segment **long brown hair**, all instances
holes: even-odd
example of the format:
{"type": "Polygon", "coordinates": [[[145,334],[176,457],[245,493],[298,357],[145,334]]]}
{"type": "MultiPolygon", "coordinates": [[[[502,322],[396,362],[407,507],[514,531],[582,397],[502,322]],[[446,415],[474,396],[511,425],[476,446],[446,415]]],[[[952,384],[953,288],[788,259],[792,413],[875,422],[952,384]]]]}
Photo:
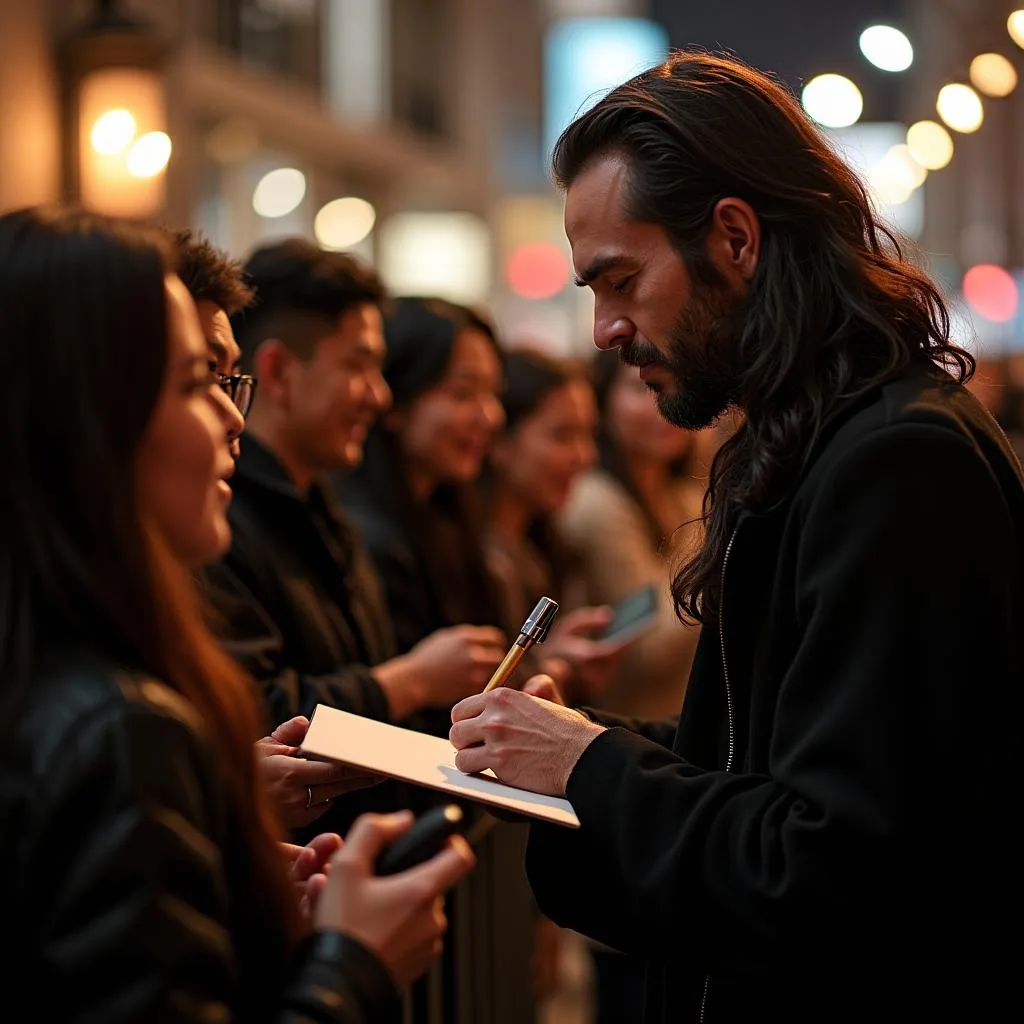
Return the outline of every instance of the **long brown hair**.
{"type": "Polygon", "coordinates": [[[287,937],[296,935],[296,910],[276,846],[278,828],[257,784],[253,745],[261,729],[253,685],[204,627],[191,576],[140,518],[135,485],[138,451],[164,381],[169,347],[164,278],[171,266],[164,239],[135,228],[72,211],[30,209],[0,216],[0,472],[0,730],[12,726],[27,688],[44,660],[83,648],[128,670],[149,674],[184,696],[204,718],[230,801],[237,856],[249,877],[231,882],[244,896],[231,908],[240,961],[260,951],[244,949],[245,940],[272,925],[287,937]]]}
{"type": "Polygon", "coordinates": [[[704,545],[676,576],[673,591],[679,612],[695,619],[717,614],[722,565],[732,530],[743,511],[765,511],[782,500],[812,451],[826,418],[839,402],[861,395],[898,375],[916,358],[939,364],[964,381],[973,371],[973,358],[950,341],[948,312],[934,283],[905,257],[904,244],[879,219],[859,178],[839,157],[783,85],[735,60],[701,53],[679,53],[609,93],[565,130],[554,151],[554,174],[560,186],[567,189],[591,161],[604,154],[620,153],[629,165],[625,213],[635,221],[662,225],[698,286],[713,287],[717,277],[704,248],[716,203],[730,195],[747,201],[757,214],[762,232],[760,259],[746,300],[733,325],[738,372],[733,399],[746,415],[740,430],[718,451],[711,468],[705,506],[704,545]]]}

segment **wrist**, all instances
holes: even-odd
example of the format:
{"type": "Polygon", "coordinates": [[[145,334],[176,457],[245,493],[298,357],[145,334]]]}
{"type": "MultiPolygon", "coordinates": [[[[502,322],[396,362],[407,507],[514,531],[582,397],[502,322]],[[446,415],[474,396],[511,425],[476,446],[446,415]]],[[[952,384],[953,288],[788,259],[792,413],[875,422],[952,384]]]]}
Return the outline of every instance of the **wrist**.
{"type": "Polygon", "coordinates": [[[374,668],[372,674],[385,696],[392,721],[401,721],[424,706],[426,702],[425,688],[413,658],[407,654],[392,659],[374,668]]]}
{"type": "Polygon", "coordinates": [[[579,713],[579,721],[564,744],[565,756],[563,762],[564,776],[560,779],[562,792],[566,792],[569,780],[576,766],[586,750],[597,737],[607,731],[605,727],[579,713]]]}

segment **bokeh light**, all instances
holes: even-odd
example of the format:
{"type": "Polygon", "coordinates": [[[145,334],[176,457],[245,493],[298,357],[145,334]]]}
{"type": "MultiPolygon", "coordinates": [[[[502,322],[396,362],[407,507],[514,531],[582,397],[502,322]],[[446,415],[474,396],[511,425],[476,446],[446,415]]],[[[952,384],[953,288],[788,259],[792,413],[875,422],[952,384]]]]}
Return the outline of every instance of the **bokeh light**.
{"type": "Polygon", "coordinates": [[[127,109],[113,109],[107,111],[96,120],[91,130],[90,139],[93,150],[104,155],[113,155],[121,152],[128,147],[135,135],[136,123],[132,114],[127,109]]]}
{"type": "Polygon", "coordinates": [[[505,279],[511,291],[522,298],[541,300],[553,297],[565,288],[569,280],[569,264],[564,250],[557,245],[547,242],[532,242],[523,244],[512,250],[507,259],[505,269],[505,279]]]}
{"type": "Polygon", "coordinates": [[[306,179],[302,172],[294,168],[278,168],[264,175],[255,188],[252,203],[254,211],[261,217],[272,219],[285,216],[295,210],[303,200],[306,190],[306,179]]]}
{"type": "Polygon", "coordinates": [[[319,244],[325,249],[343,250],[356,245],[368,236],[374,225],[376,217],[376,210],[368,201],[357,197],[342,197],[326,203],[318,212],[314,222],[314,233],[319,244]]]}
{"type": "Polygon", "coordinates": [[[901,31],[893,27],[884,25],[875,25],[868,28],[861,33],[859,40],[860,49],[867,60],[877,68],[890,72],[902,72],[911,66],[914,57],[913,48],[907,36],[901,31]]]}
{"type": "Polygon", "coordinates": [[[948,131],[939,123],[929,120],[915,122],[907,131],[907,145],[915,160],[929,171],[939,170],[947,166],[953,157],[954,143],[948,131]]]}
{"type": "Polygon", "coordinates": [[[816,76],[803,88],[802,103],[807,114],[818,123],[827,127],[840,128],[850,126],[858,121],[863,110],[863,96],[854,82],[842,75],[829,73],[816,76]]]}
{"type": "Polygon", "coordinates": [[[961,133],[971,133],[980,128],[984,118],[984,111],[980,96],[969,86],[960,82],[944,85],[939,91],[936,106],[937,112],[947,126],[961,133]]]}
{"type": "Polygon", "coordinates": [[[972,85],[980,92],[990,97],[1001,98],[1008,96],[1016,87],[1018,80],[1016,69],[1009,59],[998,53],[993,52],[980,54],[973,59],[970,66],[969,75],[972,85]]]}
{"type": "Polygon", "coordinates": [[[1007,23],[1007,29],[1009,34],[1012,39],[1019,47],[1024,48],[1024,9],[1019,9],[1014,11],[1008,16],[1007,23]]]}
{"type": "Polygon", "coordinates": [[[127,159],[127,168],[130,174],[138,178],[147,178],[154,177],[166,167],[172,151],[172,144],[168,134],[155,130],[144,135],[136,141],[129,152],[127,159]]]}
{"type": "Polygon", "coordinates": [[[963,280],[963,292],[965,300],[975,313],[987,320],[998,323],[1004,323],[1014,319],[1019,305],[1019,290],[1016,282],[1010,273],[1002,267],[992,264],[980,264],[968,269],[963,280]]]}

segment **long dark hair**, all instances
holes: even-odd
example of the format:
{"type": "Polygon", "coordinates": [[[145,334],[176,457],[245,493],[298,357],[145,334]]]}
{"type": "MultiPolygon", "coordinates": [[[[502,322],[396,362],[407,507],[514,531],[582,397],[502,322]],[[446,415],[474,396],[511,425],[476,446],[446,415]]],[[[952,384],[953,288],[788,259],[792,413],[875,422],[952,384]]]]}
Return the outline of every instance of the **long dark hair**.
{"type": "Polygon", "coordinates": [[[151,675],[186,697],[208,725],[232,808],[241,859],[248,873],[246,899],[232,909],[240,959],[259,957],[258,950],[243,948],[250,935],[295,933],[294,899],[281,868],[272,813],[258,790],[252,744],[261,732],[252,684],[204,628],[191,576],[141,518],[135,483],[139,449],[163,384],[169,347],[164,278],[172,264],[163,237],[78,212],[23,210],[0,218],[0,472],[0,730],[12,727],[30,684],[47,660],[83,650],[125,669],[151,675]]]}
{"type": "MultiPolygon", "coordinates": [[[[496,624],[500,616],[495,584],[487,568],[484,551],[484,515],[475,485],[441,484],[429,498],[426,508],[417,504],[410,490],[398,438],[384,419],[370,432],[362,465],[351,475],[379,501],[395,505],[407,539],[427,574],[440,603],[442,614],[451,625],[466,622],[496,624]],[[452,586],[453,580],[460,578],[468,583],[469,595],[452,586]]],[[[395,410],[406,409],[422,395],[439,385],[447,374],[458,334],[473,327],[489,338],[500,358],[502,354],[494,328],[483,314],[467,307],[434,298],[402,297],[383,304],[387,354],[382,372],[391,390],[395,410]]]]}
{"type": "MultiPolygon", "coordinates": [[[[514,433],[519,426],[534,413],[549,394],[576,381],[583,381],[590,385],[590,377],[585,365],[576,361],[556,358],[532,348],[524,347],[507,353],[505,363],[505,386],[503,400],[506,416],[505,433],[514,433]]],[[[560,592],[572,568],[571,553],[561,538],[551,516],[545,514],[534,517],[528,525],[527,536],[547,562],[556,595],[560,592]]],[[[492,479],[488,481],[492,499],[499,481],[492,479]]],[[[493,478],[498,472],[492,465],[488,473],[493,478]]]]}
{"type": "Polygon", "coordinates": [[[809,455],[831,409],[897,376],[914,358],[927,357],[965,381],[973,371],[973,357],[950,342],[948,311],[934,283],[907,260],[900,241],[877,217],[861,180],[837,155],[784,86],[736,60],[701,53],[679,53],[614,90],[567,128],[554,149],[554,174],[564,190],[596,156],[619,152],[628,164],[627,215],[636,221],[662,225],[698,285],[715,281],[704,247],[716,203],[731,195],[749,202],[761,222],[761,253],[735,340],[741,374],[733,397],[746,414],[742,427],[719,451],[712,464],[705,504],[706,538],[700,551],[678,571],[672,590],[680,613],[698,620],[717,615],[721,569],[731,533],[742,511],[764,511],[782,499],[809,455]]]}

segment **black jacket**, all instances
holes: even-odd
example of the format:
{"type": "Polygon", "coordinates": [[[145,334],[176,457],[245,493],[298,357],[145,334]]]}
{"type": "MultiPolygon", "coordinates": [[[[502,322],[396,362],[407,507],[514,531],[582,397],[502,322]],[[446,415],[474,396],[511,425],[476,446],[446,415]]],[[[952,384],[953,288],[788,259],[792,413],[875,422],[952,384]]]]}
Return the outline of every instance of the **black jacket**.
{"type": "Polygon", "coordinates": [[[101,1021],[105,1024],[205,1024],[215,1021],[363,1024],[391,1021],[400,1004],[385,967],[362,946],[337,934],[316,936],[291,965],[279,937],[237,882],[248,873],[248,861],[207,735],[192,706],[163,685],[84,656],[65,661],[35,678],[12,732],[5,733],[0,774],[0,915],[7,933],[3,973],[11,980],[10,1005],[31,1005],[30,1018],[48,1023],[101,1021]]]}
{"type": "Polygon", "coordinates": [[[1024,497],[1019,466],[995,424],[967,392],[938,371],[918,369],[836,414],[787,502],[769,513],[740,520],[726,561],[722,620],[703,631],[680,723],[619,723],[594,741],[575,767],[566,790],[584,825],[578,834],[543,826],[532,829],[527,869],[542,909],[558,922],[648,961],[647,1022],[1007,1020],[1022,1016],[1022,878],[1016,820],[1024,784],[1021,739],[1024,668],[1024,497]]]}
{"type": "Polygon", "coordinates": [[[234,498],[228,512],[233,534],[232,547],[225,559],[205,572],[206,591],[216,613],[213,629],[262,686],[272,725],[302,713],[308,717],[319,702],[378,720],[389,720],[388,702],[369,669],[395,656],[395,645],[376,577],[345,518],[324,488],[316,484],[306,496],[298,492],[273,454],[253,437],[245,435],[233,483],[234,498]]]}

